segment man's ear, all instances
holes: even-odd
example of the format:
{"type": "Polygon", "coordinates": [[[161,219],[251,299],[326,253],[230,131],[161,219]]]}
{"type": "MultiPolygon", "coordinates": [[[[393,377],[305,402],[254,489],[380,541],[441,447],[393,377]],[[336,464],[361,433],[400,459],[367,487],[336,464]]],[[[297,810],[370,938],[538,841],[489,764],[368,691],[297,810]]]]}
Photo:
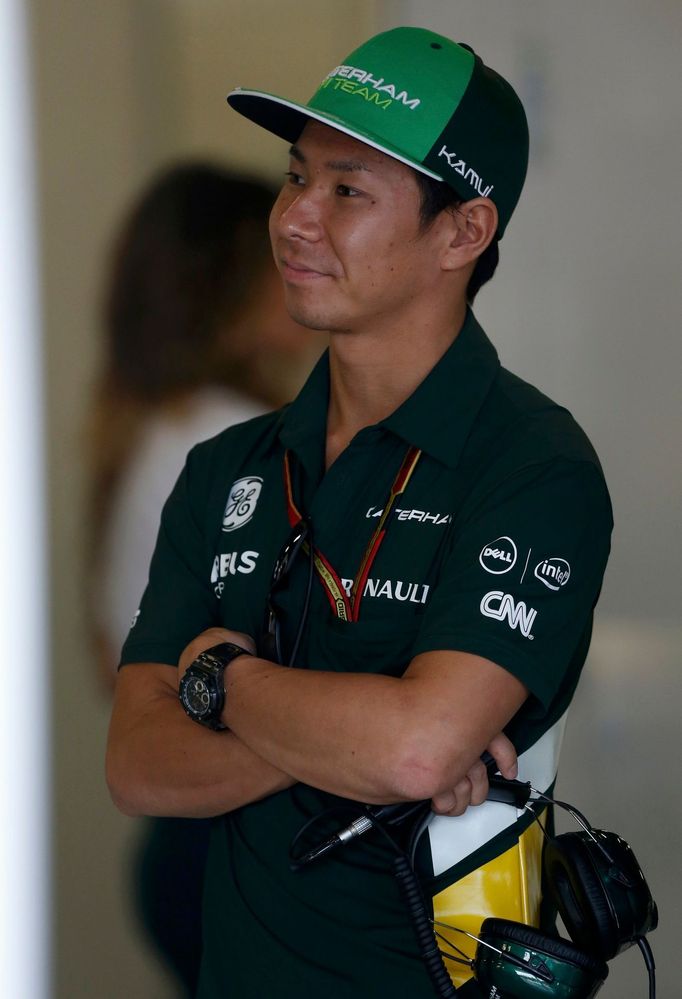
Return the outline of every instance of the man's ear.
{"type": "Polygon", "coordinates": [[[480,257],[495,237],[499,225],[497,209],[494,203],[488,198],[476,198],[461,204],[450,213],[452,221],[449,242],[442,256],[442,266],[444,270],[457,270],[473,262],[480,257]]]}

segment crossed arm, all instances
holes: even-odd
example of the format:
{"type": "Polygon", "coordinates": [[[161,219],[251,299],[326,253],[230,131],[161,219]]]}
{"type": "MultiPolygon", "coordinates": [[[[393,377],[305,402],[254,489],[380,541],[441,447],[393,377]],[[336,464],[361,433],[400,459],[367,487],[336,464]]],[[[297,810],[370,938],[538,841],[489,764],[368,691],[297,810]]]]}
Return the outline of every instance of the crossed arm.
{"type": "Polygon", "coordinates": [[[487,780],[479,756],[488,747],[504,776],[515,777],[515,752],[501,731],[525,700],[528,691],[515,677],[489,660],[468,653],[441,651],[417,655],[402,678],[287,668],[253,657],[237,657],[226,672],[225,732],[212,732],[186,717],[177,697],[178,681],[197,653],[226,640],[252,648],[248,636],[213,627],[188,644],[177,667],[161,664],[130,664],[119,671],[107,753],[107,778],[114,801],[125,813],[201,817],[223,813],[275,793],[299,780],[342,796],[373,803],[432,798],[435,811],[453,815],[485,799],[487,780]]]}

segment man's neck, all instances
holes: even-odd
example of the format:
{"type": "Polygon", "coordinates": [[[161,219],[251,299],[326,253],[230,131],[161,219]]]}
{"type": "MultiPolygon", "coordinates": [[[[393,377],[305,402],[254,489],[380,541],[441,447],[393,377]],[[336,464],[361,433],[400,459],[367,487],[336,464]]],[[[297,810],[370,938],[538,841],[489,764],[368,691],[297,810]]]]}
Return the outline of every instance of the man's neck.
{"type": "Polygon", "coordinates": [[[462,303],[461,307],[448,323],[427,330],[422,323],[415,334],[415,327],[392,331],[391,336],[368,333],[331,333],[330,352],[330,396],[327,425],[326,464],[327,469],[359,431],[388,417],[410,396],[438,362],[460,332],[466,315],[466,305],[462,303]]]}

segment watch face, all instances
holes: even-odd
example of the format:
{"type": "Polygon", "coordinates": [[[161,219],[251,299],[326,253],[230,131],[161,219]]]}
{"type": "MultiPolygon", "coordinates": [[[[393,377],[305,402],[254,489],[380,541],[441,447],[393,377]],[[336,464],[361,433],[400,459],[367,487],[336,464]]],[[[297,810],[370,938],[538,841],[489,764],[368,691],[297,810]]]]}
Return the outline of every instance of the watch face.
{"type": "Polygon", "coordinates": [[[188,710],[193,714],[197,716],[203,716],[209,712],[211,704],[210,692],[204,679],[196,676],[188,677],[183,685],[183,699],[188,710]]]}

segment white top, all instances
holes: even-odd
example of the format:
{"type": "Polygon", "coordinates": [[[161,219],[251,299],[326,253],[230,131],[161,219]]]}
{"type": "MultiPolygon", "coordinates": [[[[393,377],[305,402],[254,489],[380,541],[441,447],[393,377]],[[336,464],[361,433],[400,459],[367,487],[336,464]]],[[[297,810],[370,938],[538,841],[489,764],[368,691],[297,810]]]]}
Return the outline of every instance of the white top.
{"type": "Polygon", "coordinates": [[[144,429],[138,446],[122,478],[105,540],[100,577],[101,589],[94,602],[100,607],[100,624],[117,651],[125,639],[147,582],[149,565],[156,541],[162,508],[183,467],[187,453],[197,442],[210,438],[227,427],[261,414],[266,410],[260,403],[232,391],[214,388],[199,391],[180,416],[161,413],[152,417],[144,429]]]}

